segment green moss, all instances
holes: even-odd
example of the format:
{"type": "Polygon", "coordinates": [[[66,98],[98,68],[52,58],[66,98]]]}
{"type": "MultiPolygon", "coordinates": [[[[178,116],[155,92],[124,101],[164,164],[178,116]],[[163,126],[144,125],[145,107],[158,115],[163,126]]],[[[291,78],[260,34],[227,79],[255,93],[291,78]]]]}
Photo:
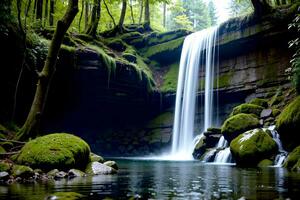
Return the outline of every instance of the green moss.
{"type": "Polygon", "coordinates": [[[2,153],[6,153],[6,151],[0,144],[0,155],[2,153]]]}
{"type": "Polygon", "coordinates": [[[283,166],[289,169],[290,170],[296,171],[300,171],[300,146],[299,146],[295,148],[288,156],[283,166]]]}
{"type": "Polygon", "coordinates": [[[225,121],[221,128],[221,132],[224,136],[227,141],[231,141],[232,140],[240,134],[244,132],[260,126],[259,121],[258,119],[250,114],[248,114],[240,113],[229,118],[225,121]]]}
{"type": "Polygon", "coordinates": [[[268,107],[268,100],[259,98],[255,98],[253,99],[248,103],[251,104],[252,104],[260,106],[266,108],[268,107]]]}
{"type": "Polygon", "coordinates": [[[103,157],[93,153],[90,153],[90,161],[93,162],[98,162],[103,163],[105,161],[103,157]]]}
{"type": "Polygon", "coordinates": [[[256,166],[261,159],[265,159],[269,158],[277,152],[278,148],[276,143],[269,134],[261,129],[254,129],[241,134],[233,140],[230,144],[230,149],[238,165],[245,166],[256,166]]]}
{"type": "Polygon", "coordinates": [[[280,110],[275,108],[276,109],[272,109],[272,115],[273,117],[277,117],[281,112],[280,110]]]}
{"type": "Polygon", "coordinates": [[[165,112],[157,116],[153,119],[147,123],[146,127],[149,128],[155,128],[169,126],[171,127],[173,123],[174,115],[172,112],[165,112]]]}
{"type": "Polygon", "coordinates": [[[175,63],[171,65],[170,66],[168,71],[163,78],[163,83],[160,89],[163,92],[176,92],[177,86],[178,77],[179,69],[179,63],[175,63]]]}
{"type": "Polygon", "coordinates": [[[273,165],[273,161],[272,161],[268,159],[264,159],[260,161],[257,166],[261,168],[266,167],[272,166],[273,165]]]}
{"type": "Polygon", "coordinates": [[[250,104],[244,103],[246,104],[242,104],[234,108],[233,109],[232,114],[231,112],[230,116],[234,116],[234,115],[242,113],[249,114],[253,114],[259,117],[261,112],[264,108],[260,106],[252,104],[250,104]]]}
{"type": "MultiPolygon", "coordinates": [[[[184,38],[185,37],[181,37],[181,38],[160,44],[152,46],[143,50],[143,52],[142,52],[145,57],[150,58],[157,60],[163,61],[169,59],[171,59],[164,56],[164,54],[169,53],[175,52],[176,51],[180,51],[183,44],[184,38]]],[[[176,61],[176,58],[173,58],[173,62],[176,61]]]]}
{"type": "Polygon", "coordinates": [[[285,146],[287,150],[291,150],[300,144],[300,96],[297,96],[290,104],[286,106],[280,115],[279,115],[276,123],[276,127],[279,133],[284,146],[285,146]]]}
{"type": "Polygon", "coordinates": [[[26,165],[30,166],[34,168],[39,168],[43,170],[54,169],[54,168],[61,169],[80,168],[84,168],[89,161],[90,157],[89,158],[90,150],[89,145],[84,141],[78,137],[70,134],[62,133],[56,133],[40,137],[30,141],[22,148],[20,153],[17,159],[17,163],[26,165]]]}
{"type": "Polygon", "coordinates": [[[74,192],[58,192],[54,193],[45,199],[50,199],[65,200],[76,200],[83,199],[84,197],[84,196],[78,193],[74,192]]]}
{"type": "Polygon", "coordinates": [[[29,177],[33,175],[34,175],[34,173],[32,169],[30,167],[22,165],[13,165],[12,170],[12,175],[15,177],[29,177]]]}
{"type": "Polygon", "coordinates": [[[0,172],[5,171],[9,171],[11,167],[11,164],[3,160],[1,161],[0,162],[0,172]]]}
{"type": "Polygon", "coordinates": [[[214,84],[214,88],[224,88],[230,86],[230,83],[233,76],[233,71],[229,71],[229,72],[222,74],[219,76],[215,77],[214,84]]]}
{"type": "Polygon", "coordinates": [[[107,70],[108,74],[108,84],[109,84],[111,76],[115,74],[116,66],[116,60],[112,57],[108,55],[107,54],[103,49],[98,47],[99,46],[92,45],[88,45],[88,47],[96,51],[100,57],[100,59],[102,63],[107,70]]]}

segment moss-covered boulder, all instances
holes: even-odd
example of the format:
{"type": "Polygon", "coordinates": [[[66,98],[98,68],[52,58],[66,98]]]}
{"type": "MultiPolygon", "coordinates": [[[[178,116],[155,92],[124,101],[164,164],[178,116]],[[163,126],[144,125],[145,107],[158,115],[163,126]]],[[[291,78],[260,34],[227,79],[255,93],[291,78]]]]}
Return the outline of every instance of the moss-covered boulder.
{"type": "Polygon", "coordinates": [[[261,129],[254,129],[241,134],[230,143],[230,149],[234,158],[236,161],[237,165],[244,166],[257,166],[257,165],[261,160],[270,158],[273,155],[278,151],[278,148],[276,143],[269,134],[261,129]]]}
{"type": "Polygon", "coordinates": [[[94,162],[100,162],[101,163],[105,162],[105,159],[103,157],[98,155],[94,153],[90,153],[90,161],[92,162],[96,161],[94,162]]]}
{"type": "Polygon", "coordinates": [[[255,98],[253,99],[248,103],[251,104],[252,104],[260,106],[266,108],[268,107],[268,100],[259,98],[255,98]]]}
{"type": "Polygon", "coordinates": [[[233,116],[237,114],[243,113],[248,114],[253,114],[259,117],[261,113],[264,108],[264,107],[252,104],[250,104],[244,103],[246,104],[242,104],[234,108],[233,109],[232,114],[231,112],[231,116],[233,116]]]}
{"type": "Polygon", "coordinates": [[[17,158],[17,163],[27,165],[34,168],[38,168],[44,170],[48,170],[56,168],[59,169],[66,169],[77,168],[82,169],[87,165],[90,160],[90,148],[88,144],[80,138],[76,136],[70,134],[64,133],[54,133],[56,134],[51,134],[34,139],[25,144],[17,158]]]}
{"type": "Polygon", "coordinates": [[[242,113],[233,116],[227,119],[222,126],[221,131],[226,140],[230,142],[232,140],[240,134],[249,130],[256,128],[260,126],[259,120],[257,118],[250,114],[246,114],[242,113]]]}
{"type": "Polygon", "coordinates": [[[273,161],[269,159],[263,159],[263,160],[259,162],[257,166],[261,168],[265,167],[269,167],[273,165],[273,161]]]}
{"type": "Polygon", "coordinates": [[[203,154],[205,153],[206,149],[205,136],[201,138],[200,138],[196,144],[192,154],[195,159],[200,159],[203,154]]]}
{"type": "Polygon", "coordinates": [[[286,160],[283,165],[285,167],[289,169],[290,170],[300,172],[300,146],[299,146],[295,148],[288,156],[286,160]]]}
{"type": "Polygon", "coordinates": [[[300,145],[300,96],[297,97],[297,98],[284,108],[284,109],[277,119],[276,126],[277,129],[283,144],[286,149],[291,151],[293,149],[297,146],[300,145]]]}
{"type": "Polygon", "coordinates": [[[33,169],[27,166],[21,165],[13,165],[12,170],[12,175],[15,177],[28,178],[34,175],[34,173],[33,169]]]}

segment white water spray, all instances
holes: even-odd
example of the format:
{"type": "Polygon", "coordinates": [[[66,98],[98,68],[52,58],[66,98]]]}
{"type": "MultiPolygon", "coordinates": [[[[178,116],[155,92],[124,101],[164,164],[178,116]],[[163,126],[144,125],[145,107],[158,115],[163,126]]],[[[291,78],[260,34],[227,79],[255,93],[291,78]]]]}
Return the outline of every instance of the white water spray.
{"type": "Polygon", "coordinates": [[[187,36],[184,42],[181,55],[176,98],[175,115],[173,129],[172,147],[171,156],[179,160],[189,160],[193,159],[192,154],[193,148],[194,128],[195,110],[198,86],[199,68],[203,64],[205,67],[205,87],[204,110],[204,130],[211,126],[212,122],[213,100],[213,92],[215,56],[215,50],[217,34],[217,28],[213,27],[187,36]]]}

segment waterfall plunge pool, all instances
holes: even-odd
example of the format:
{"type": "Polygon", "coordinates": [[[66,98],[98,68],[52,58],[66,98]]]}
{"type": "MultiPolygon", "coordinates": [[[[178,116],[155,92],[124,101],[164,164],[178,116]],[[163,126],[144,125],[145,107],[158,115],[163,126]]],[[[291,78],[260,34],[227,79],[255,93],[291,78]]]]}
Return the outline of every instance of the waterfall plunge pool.
{"type": "Polygon", "coordinates": [[[117,161],[120,169],[117,175],[100,175],[92,177],[77,178],[71,179],[63,179],[59,181],[45,183],[0,185],[0,199],[6,199],[39,200],[43,199],[48,195],[55,192],[64,192],[68,191],[77,192],[86,196],[86,199],[102,199],[106,198],[119,199],[128,199],[132,197],[143,199],[238,199],[244,197],[244,199],[297,199],[300,195],[300,174],[289,172],[283,168],[248,168],[244,169],[229,165],[217,165],[205,164],[198,161],[163,161],[132,159],[121,159],[117,161]]]}

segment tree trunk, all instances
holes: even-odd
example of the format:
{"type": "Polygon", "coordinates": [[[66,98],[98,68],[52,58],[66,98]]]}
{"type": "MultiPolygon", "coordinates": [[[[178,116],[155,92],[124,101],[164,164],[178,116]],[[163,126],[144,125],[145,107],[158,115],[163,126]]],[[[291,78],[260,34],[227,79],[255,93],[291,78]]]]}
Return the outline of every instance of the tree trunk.
{"type": "Polygon", "coordinates": [[[87,31],[89,24],[88,25],[89,13],[89,5],[88,0],[85,0],[85,31],[87,31]]]}
{"type": "Polygon", "coordinates": [[[67,10],[62,19],[57,22],[57,26],[55,31],[49,48],[47,57],[42,71],[38,73],[38,80],[35,94],[33,102],[30,110],[26,120],[24,124],[20,130],[17,135],[18,140],[23,139],[21,140],[27,139],[31,137],[35,137],[38,132],[39,125],[46,101],[48,92],[52,77],[55,71],[55,67],[60,47],[62,43],[65,34],[70,26],[76,15],[78,11],[78,0],[68,0],[68,6],[67,10]]]}
{"type": "Polygon", "coordinates": [[[145,0],[145,16],[144,21],[145,19],[145,24],[148,26],[150,26],[150,9],[149,0],[145,0]]]}
{"type": "Polygon", "coordinates": [[[38,24],[41,24],[42,20],[43,12],[43,0],[37,0],[36,15],[36,19],[38,22],[38,24]]]}
{"type": "Polygon", "coordinates": [[[100,19],[101,9],[101,0],[94,0],[94,3],[92,11],[92,15],[90,23],[88,28],[86,32],[87,34],[93,36],[93,38],[96,34],[97,28],[98,28],[98,24],[100,19]]]}
{"type": "Polygon", "coordinates": [[[54,12],[55,8],[55,0],[50,0],[50,9],[49,24],[51,26],[53,26],[54,22],[54,14],[55,10],[54,12]]]}
{"type": "Polygon", "coordinates": [[[143,10],[144,6],[143,5],[143,0],[140,0],[140,10],[139,23],[140,25],[142,22],[143,10]]]}
{"type": "Polygon", "coordinates": [[[166,9],[167,5],[164,1],[163,6],[163,27],[166,27],[166,9]]]}
{"type": "Polygon", "coordinates": [[[84,8],[84,3],[83,0],[81,5],[82,5],[81,9],[82,7],[81,11],[78,25],[78,30],[80,34],[81,25],[81,22],[83,14],[84,8]]]}
{"type": "Polygon", "coordinates": [[[116,27],[116,23],[114,19],[112,14],[111,13],[105,1],[106,0],[103,0],[103,2],[107,11],[107,12],[112,20],[112,21],[114,25],[114,27],[116,27]]]}
{"type": "Polygon", "coordinates": [[[120,29],[121,31],[122,29],[125,18],[127,5],[127,0],[122,0],[122,6],[121,13],[118,25],[120,29]]]}
{"type": "Polygon", "coordinates": [[[252,4],[254,8],[254,14],[257,16],[261,16],[265,14],[267,14],[271,11],[271,7],[267,1],[268,0],[251,0],[252,4]]]}
{"type": "Polygon", "coordinates": [[[130,0],[130,9],[131,13],[132,23],[135,24],[135,21],[133,11],[132,0],[130,0]]]}
{"type": "Polygon", "coordinates": [[[45,0],[45,11],[44,15],[45,13],[44,20],[44,25],[45,27],[48,20],[48,1],[50,0],[45,0]]]}

